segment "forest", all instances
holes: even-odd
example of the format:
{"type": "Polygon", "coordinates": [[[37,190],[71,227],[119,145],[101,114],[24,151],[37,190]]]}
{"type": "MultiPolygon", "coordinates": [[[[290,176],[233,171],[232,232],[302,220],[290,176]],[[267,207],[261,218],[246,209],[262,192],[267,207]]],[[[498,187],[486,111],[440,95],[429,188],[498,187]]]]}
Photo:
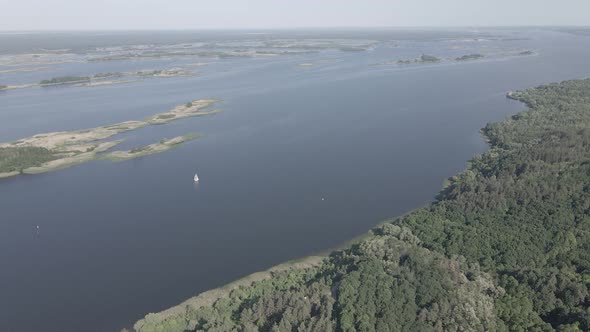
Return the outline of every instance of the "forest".
{"type": "Polygon", "coordinates": [[[487,152],[470,160],[466,170],[447,180],[433,203],[377,226],[366,236],[331,254],[315,267],[289,269],[273,273],[271,277],[234,289],[218,299],[201,305],[188,304],[173,311],[148,315],[133,326],[139,332],[166,331],[538,331],[590,331],[590,80],[574,80],[511,93],[509,97],[525,103],[529,108],[501,122],[486,125],[481,131],[491,146],[487,152]]]}

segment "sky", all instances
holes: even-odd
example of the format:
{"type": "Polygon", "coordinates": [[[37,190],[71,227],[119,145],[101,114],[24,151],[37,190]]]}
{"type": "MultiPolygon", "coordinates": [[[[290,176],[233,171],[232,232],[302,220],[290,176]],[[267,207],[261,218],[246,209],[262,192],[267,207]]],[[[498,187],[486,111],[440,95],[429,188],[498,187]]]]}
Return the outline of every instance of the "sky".
{"type": "Polygon", "coordinates": [[[21,30],[136,30],[183,29],[252,29],[275,28],[372,27],[526,26],[539,25],[590,25],[590,0],[206,0],[0,0],[0,31],[21,30]]]}

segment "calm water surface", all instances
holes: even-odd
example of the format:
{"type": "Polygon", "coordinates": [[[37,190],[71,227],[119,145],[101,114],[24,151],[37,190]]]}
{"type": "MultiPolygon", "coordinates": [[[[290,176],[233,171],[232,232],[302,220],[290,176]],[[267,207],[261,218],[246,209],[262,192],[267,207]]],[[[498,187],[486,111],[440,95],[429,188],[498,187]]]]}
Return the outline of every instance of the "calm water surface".
{"type": "MultiPolygon", "coordinates": [[[[534,49],[538,56],[466,63],[407,67],[369,65],[394,58],[399,50],[382,44],[371,51],[356,53],[337,52],[262,59],[215,60],[196,77],[146,80],[135,84],[89,88],[24,89],[0,93],[0,141],[8,141],[43,132],[86,128],[145,117],[197,98],[222,98],[217,107],[225,111],[215,116],[192,118],[128,133],[123,148],[148,144],[163,138],[194,132],[205,136],[166,153],[120,163],[98,161],[39,176],[23,176],[0,181],[0,331],[117,331],[150,312],[162,310],[189,297],[277,263],[326,250],[366,231],[379,222],[430,202],[445,178],[463,169],[468,158],[487,149],[477,130],[490,121],[498,121],[524,108],[518,103],[506,100],[505,91],[561,80],[590,76],[590,38],[547,31],[520,32],[527,40],[497,42],[489,47],[534,49]],[[338,60],[305,69],[296,65],[323,58],[338,60]],[[197,186],[191,181],[196,170],[202,180],[197,186]]],[[[60,65],[52,71],[0,77],[30,82],[64,73],[91,73],[182,65],[181,60],[60,65]]],[[[430,41],[409,41],[417,54],[449,52],[448,45],[430,41]]]]}

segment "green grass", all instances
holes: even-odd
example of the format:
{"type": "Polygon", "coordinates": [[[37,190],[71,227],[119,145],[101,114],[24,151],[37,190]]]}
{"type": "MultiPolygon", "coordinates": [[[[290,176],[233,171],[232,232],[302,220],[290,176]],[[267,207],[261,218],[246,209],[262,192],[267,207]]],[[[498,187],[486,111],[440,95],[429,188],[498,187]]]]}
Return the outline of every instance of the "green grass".
{"type": "Polygon", "coordinates": [[[39,147],[8,147],[4,148],[0,148],[0,173],[19,172],[27,168],[37,166],[52,160],[58,159],[58,157],[51,151],[45,148],[39,147]]]}

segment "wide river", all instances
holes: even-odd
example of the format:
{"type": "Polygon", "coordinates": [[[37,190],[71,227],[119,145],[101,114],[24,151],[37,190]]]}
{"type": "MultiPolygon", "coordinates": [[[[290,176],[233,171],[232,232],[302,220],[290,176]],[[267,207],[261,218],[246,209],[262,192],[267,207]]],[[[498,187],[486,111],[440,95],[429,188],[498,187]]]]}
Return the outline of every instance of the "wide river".
{"type": "MultiPolygon", "coordinates": [[[[504,97],[507,91],[567,79],[590,77],[590,37],[543,30],[499,32],[519,37],[492,42],[494,47],[535,50],[536,55],[507,57],[495,60],[408,66],[370,66],[393,58],[398,50],[386,42],[366,52],[329,52],[267,58],[241,58],[214,60],[210,65],[199,67],[199,77],[155,79],[135,83],[91,88],[35,88],[0,92],[0,143],[44,132],[78,129],[142,118],[198,98],[219,98],[222,114],[181,120],[128,133],[124,147],[148,144],[160,139],[195,132],[205,136],[165,153],[125,162],[98,161],[47,174],[11,178],[0,181],[0,331],[119,331],[147,313],[165,309],[193,295],[279,263],[327,250],[369,230],[379,222],[431,202],[445,179],[466,167],[466,161],[487,148],[478,131],[489,121],[499,121],[525,107],[504,97]],[[316,66],[302,67],[297,64],[327,60],[316,66]],[[202,181],[196,186],[192,179],[196,171],[202,181]]],[[[53,71],[0,76],[19,84],[59,75],[118,71],[122,68],[167,67],[181,65],[180,60],[165,59],[144,63],[140,61],[63,64],[53,71]]],[[[426,53],[443,54],[450,44],[434,40],[411,41],[408,37],[405,46],[416,50],[413,56],[426,53]]]]}

